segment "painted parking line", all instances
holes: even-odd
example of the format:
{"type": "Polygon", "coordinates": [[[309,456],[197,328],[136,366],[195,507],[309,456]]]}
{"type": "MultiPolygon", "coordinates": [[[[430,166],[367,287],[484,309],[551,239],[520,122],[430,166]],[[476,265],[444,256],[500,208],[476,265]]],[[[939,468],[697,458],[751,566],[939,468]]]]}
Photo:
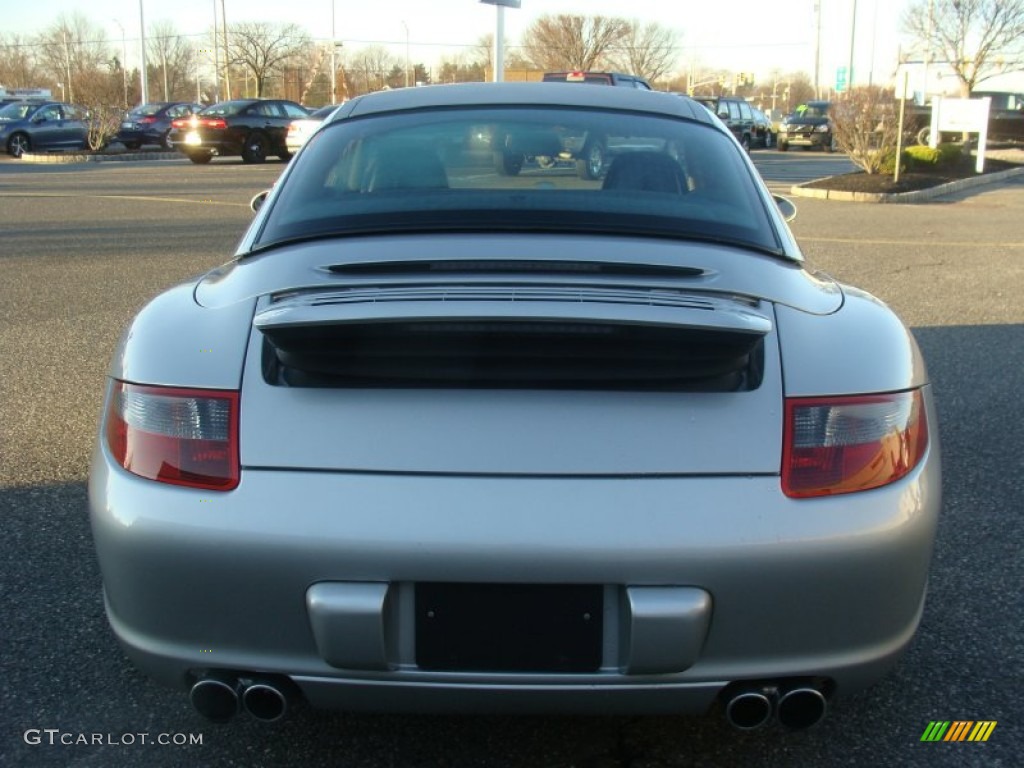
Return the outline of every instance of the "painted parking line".
{"type": "Polygon", "coordinates": [[[93,194],[47,193],[33,193],[29,192],[15,193],[0,192],[0,198],[63,198],[78,199],[82,198],[95,199],[126,200],[148,202],[155,202],[221,206],[250,208],[249,203],[216,201],[211,199],[196,199],[131,195],[93,194]]]}

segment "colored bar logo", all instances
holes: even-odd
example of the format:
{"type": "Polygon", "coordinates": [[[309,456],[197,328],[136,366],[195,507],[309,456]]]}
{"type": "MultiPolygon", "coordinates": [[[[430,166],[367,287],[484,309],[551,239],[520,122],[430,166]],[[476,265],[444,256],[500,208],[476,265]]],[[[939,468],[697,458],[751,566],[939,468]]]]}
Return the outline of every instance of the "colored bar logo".
{"type": "Polygon", "coordinates": [[[988,740],[997,724],[997,721],[930,721],[920,739],[924,742],[961,742],[965,741],[980,742],[988,740]]]}

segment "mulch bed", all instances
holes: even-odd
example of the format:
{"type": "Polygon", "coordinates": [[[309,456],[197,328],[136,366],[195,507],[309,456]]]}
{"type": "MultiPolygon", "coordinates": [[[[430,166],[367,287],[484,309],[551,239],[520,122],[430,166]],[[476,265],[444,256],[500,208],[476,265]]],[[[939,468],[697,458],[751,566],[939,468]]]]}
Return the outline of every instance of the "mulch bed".
{"type": "MultiPolygon", "coordinates": [[[[805,187],[843,191],[871,193],[900,193],[925,189],[961,179],[975,176],[975,159],[971,158],[955,168],[944,167],[941,171],[925,172],[904,172],[900,174],[899,182],[894,182],[892,175],[870,174],[860,172],[830,177],[807,183],[805,187]]],[[[994,159],[986,158],[984,165],[984,175],[1022,166],[1018,164],[994,159]]]]}

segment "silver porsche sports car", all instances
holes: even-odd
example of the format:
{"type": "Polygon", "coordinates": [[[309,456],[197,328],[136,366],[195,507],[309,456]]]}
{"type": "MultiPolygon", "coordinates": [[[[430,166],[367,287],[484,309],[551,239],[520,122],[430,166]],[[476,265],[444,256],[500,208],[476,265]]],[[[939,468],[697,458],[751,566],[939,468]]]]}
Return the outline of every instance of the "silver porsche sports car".
{"type": "Polygon", "coordinates": [[[921,616],[940,503],[940,465],[935,412],[926,370],[912,335],[879,299],[809,270],[780,210],[736,140],[703,106],[679,96],[624,89],[509,83],[403,89],[352,99],[330,116],[283,171],[227,265],[158,295],[130,324],[114,355],[90,480],[91,517],[110,624],[130,658],[151,676],[186,691],[201,714],[222,721],[243,710],[267,722],[282,717],[293,700],[342,710],[698,713],[717,705],[737,728],[754,728],[774,719],[793,729],[818,722],[832,697],[868,687],[890,669],[911,640],[921,616]]]}

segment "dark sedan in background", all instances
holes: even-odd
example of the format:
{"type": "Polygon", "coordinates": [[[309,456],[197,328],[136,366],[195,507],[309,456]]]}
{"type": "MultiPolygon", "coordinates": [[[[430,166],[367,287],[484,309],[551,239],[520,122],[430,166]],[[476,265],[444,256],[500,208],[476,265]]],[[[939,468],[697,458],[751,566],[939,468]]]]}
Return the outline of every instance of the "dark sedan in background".
{"type": "Polygon", "coordinates": [[[245,163],[263,163],[270,154],[287,160],[292,156],[286,145],[286,133],[291,121],[308,117],[310,112],[295,102],[275,99],[242,99],[217,103],[191,116],[174,120],[168,140],[170,146],[186,155],[193,163],[206,164],[215,156],[240,156],[245,163]]]}
{"type": "Polygon", "coordinates": [[[7,153],[15,157],[20,157],[26,152],[37,150],[85,149],[88,145],[88,130],[85,111],[79,107],[59,102],[49,102],[15,101],[0,108],[0,144],[7,153]]]}
{"type": "Polygon", "coordinates": [[[157,145],[170,148],[168,141],[172,120],[187,117],[203,109],[202,104],[186,102],[152,102],[135,107],[125,117],[115,138],[129,149],[137,149],[144,145],[157,145]]]}

